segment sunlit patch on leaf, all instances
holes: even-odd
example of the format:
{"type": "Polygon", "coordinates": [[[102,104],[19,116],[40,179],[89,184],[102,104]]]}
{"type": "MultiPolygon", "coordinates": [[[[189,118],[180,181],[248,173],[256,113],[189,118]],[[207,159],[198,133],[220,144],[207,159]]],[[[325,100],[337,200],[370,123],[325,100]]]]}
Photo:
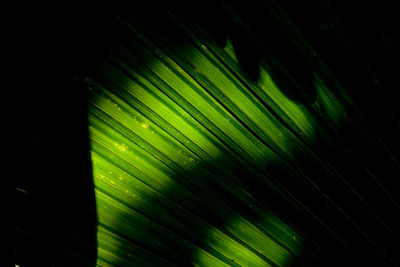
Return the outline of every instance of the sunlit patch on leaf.
{"type": "Polygon", "coordinates": [[[333,122],[337,125],[344,119],[346,118],[346,112],[344,107],[338,99],[321,79],[318,75],[314,75],[314,82],[317,92],[317,98],[316,103],[320,109],[322,114],[327,117],[328,120],[333,122]]]}
{"type": "MultiPolygon", "coordinates": [[[[262,232],[264,229],[255,227],[246,220],[240,217],[236,217],[224,226],[223,230],[233,234],[233,236],[224,235],[219,229],[211,229],[207,234],[206,242],[235,263],[241,266],[270,266],[274,264],[280,266],[289,266],[292,258],[292,254],[300,254],[301,243],[294,238],[296,234],[284,223],[276,218],[269,220],[268,227],[264,230],[267,232],[262,232]],[[284,236],[290,232],[292,239],[285,239],[284,236]],[[271,229],[273,233],[271,235],[271,229]]],[[[201,257],[198,257],[198,266],[208,266],[203,262],[201,257]]]]}

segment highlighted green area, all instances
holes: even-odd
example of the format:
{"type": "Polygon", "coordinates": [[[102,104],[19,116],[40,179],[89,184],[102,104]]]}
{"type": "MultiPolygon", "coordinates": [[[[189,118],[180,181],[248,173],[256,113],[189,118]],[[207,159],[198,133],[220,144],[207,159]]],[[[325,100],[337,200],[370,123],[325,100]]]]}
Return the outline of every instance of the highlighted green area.
{"type": "MultiPolygon", "coordinates": [[[[305,143],[313,140],[317,125],[313,113],[302,104],[296,103],[282,93],[269,75],[265,64],[260,67],[260,78],[258,82],[251,81],[241,69],[232,46],[229,42],[225,48],[196,42],[189,46],[183,56],[170,48],[156,49],[156,45],[143,37],[142,43],[135,44],[149,52],[138,61],[128,50],[122,50],[99,66],[98,72],[89,83],[91,89],[89,114],[93,169],[99,221],[98,232],[98,264],[102,266],[162,266],[188,264],[199,266],[287,266],[292,263],[303,265],[301,253],[303,237],[290,227],[267,207],[257,202],[248,190],[246,176],[256,179],[279,195],[285,195],[264,173],[270,167],[291,159],[293,152],[307,151],[305,143]],[[233,196],[257,216],[253,218],[237,211],[237,207],[225,198],[233,196]],[[227,193],[221,194],[217,188],[222,188],[227,193]],[[236,175],[239,168],[245,175],[236,175]]],[[[319,105],[325,108],[330,120],[338,122],[343,114],[339,102],[321,80],[316,80],[319,105]]]]}

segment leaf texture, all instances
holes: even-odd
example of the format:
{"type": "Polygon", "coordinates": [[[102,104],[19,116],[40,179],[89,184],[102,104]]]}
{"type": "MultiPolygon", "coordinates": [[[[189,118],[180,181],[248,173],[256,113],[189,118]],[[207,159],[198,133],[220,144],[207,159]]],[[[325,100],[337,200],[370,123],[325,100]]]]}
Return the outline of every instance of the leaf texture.
{"type": "MultiPolygon", "coordinates": [[[[361,44],[355,25],[339,7],[346,6],[323,1],[319,4],[309,1],[302,6],[285,1],[263,0],[246,2],[224,1],[198,3],[194,9],[184,2],[171,0],[157,6],[130,6],[127,15],[115,17],[119,41],[77,76],[77,80],[89,90],[88,97],[77,94],[88,106],[86,116],[95,206],[85,210],[96,217],[96,242],[84,241],[87,247],[96,248],[96,259],[89,259],[82,248],[77,250],[80,265],[121,266],[395,266],[399,263],[397,250],[399,238],[399,196],[398,109],[391,98],[391,75],[385,76],[369,46],[361,44]]],[[[42,239],[51,244],[62,241],[51,240],[33,226],[21,225],[16,228],[25,241],[42,239]]],[[[22,184],[17,191],[28,199],[39,190],[22,184]]],[[[66,207],[75,200],[72,192],[65,190],[66,207]]],[[[61,187],[56,181],[48,191],[58,192],[54,188],[61,187]]],[[[60,228],[57,223],[44,220],[45,224],[60,228]]],[[[72,232],[67,226],[63,231],[72,232]]]]}

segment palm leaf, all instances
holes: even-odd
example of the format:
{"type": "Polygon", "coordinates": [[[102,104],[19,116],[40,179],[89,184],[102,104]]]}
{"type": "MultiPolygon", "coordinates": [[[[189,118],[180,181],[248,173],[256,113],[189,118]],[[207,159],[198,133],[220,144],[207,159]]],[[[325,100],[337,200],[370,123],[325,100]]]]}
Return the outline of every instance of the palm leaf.
{"type": "MultiPolygon", "coordinates": [[[[341,26],[341,18],[326,6],[335,32],[315,34],[310,23],[293,11],[297,7],[273,1],[257,1],[247,5],[223,2],[215,7],[234,21],[222,46],[208,26],[196,20],[184,4],[172,2],[163,6],[149,18],[137,7],[130,16],[118,17],[118,27],[121,41],[87,69],[80,80],[89,90],[88,103],[88,127],[91,167],[95,200],[96,242],[82,242],[96,251],[96,260],[82,250],[75,250],[81,264],[95,264],[102,266],[277,266],[381,264],[386,266],[397,262],[396,248],[389,244],[398,242],[399,237],[396,225],[399,208],[396,185],[392,178],[399,174],[397,145],[391,135],[384,134],[387,128],[398,132],[396,109],[384,100],[376,100],[379,73],[371,69],[362,53],[355,52],[348,28],[341,26]],[[332,41],[342,46],[341,51],[354,52],[353,65],[340,71],[337,67],[340,58],[332,59],[323,46],[332,41]],[[391,122],[384,124],[367,111],[371,105],[391,122]],[[246,12],[265,16],[264,26],[255,24],[246,12]],[[354,85],[363,86],[363,97],[359,97],[359,90],[351,90],[354,85]],[[257,63],[246,63],[256,53],[257,63]],[[361,76],[364,70],[371,73],[370,77],[361,76]],[[351,71],[360,76],[345,76],[351,71]],[[363,68],[354,72],[353,66],[363,68]],[[259,71],[251,73],[255,65],[259,71]],[[249,38],[239,43],[238,38],[249,38]]],[[[36,228],[19,225],[16,230],[23,236],[44,237],[45,243],[58,244],[43,233],[36,236],[36,228]]],[[[35,195],[35,187],[18,186],[20,194],[35,195]]],[[[328,20],[312,13],[318,24],[328,20]]],[[[74,198],[72,194],[66,193],[67,202],[74,198]]]]}

